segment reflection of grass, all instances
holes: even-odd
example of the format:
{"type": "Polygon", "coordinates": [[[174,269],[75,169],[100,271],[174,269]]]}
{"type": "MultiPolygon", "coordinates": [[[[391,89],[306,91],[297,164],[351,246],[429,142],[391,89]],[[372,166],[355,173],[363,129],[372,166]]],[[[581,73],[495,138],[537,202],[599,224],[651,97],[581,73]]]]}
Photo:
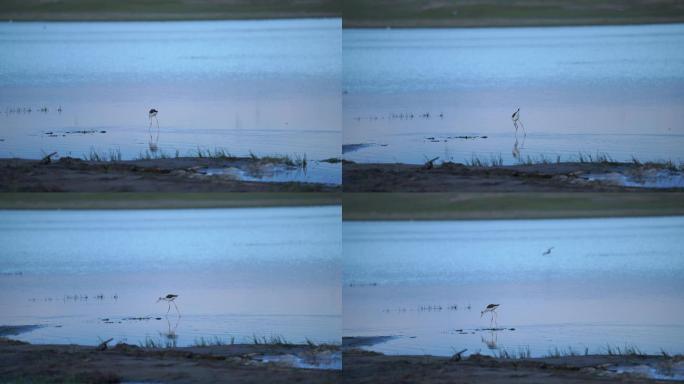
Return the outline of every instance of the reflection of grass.
{"type": "Polygon", "coordinates": [[[676,215],[684,215],[684,193],[675,192],[603,193],[584,192],[580,193],[344,193],[343,198],[343,220],[445,220],[468,219],[515,219],[593,217],[651,216],[676,215]]]}

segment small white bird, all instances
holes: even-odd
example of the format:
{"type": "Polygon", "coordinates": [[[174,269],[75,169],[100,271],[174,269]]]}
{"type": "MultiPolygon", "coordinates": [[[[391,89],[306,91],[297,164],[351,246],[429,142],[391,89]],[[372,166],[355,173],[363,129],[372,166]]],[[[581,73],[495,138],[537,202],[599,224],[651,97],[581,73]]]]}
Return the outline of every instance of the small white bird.
{"type": "Polygon", "coordinates": [[[549,255],[551,252],[555,247],[551,247],[549,248],[541,254],[543,255],[546,256],[544,255],[549,255]]]}
{"type": "Polygon", "coordinates": [[[164,301],[168,303],[167,315],[168,315],[172,302],[179,316],[181,315],[175,302],[175,299],[179,296],[175,294],[168,294],[164,297],[159,297],[157,301],[158,304],[160,301],[164,301]]]}

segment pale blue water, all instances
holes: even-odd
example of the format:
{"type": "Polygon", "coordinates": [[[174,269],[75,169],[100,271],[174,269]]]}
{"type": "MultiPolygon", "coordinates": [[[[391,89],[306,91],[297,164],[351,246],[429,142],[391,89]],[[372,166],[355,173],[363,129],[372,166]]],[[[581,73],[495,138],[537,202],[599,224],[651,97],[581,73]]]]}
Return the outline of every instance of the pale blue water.
{"type": "Polygon", "coordinates": [[[522,156],[573,159],[580,153],[606,153],[618,160],[630,160],[632,155],[642,159],[684,161],[684,54],[680,48],[684,43],[684,24],[665,25],[526,28],[368,30],[345,30],[343,34],[344,144],[381,143],[387,147],[373,146],[344,155],[347,159],[364,162],[423,162],[425,156],[462,162],[476,156],[486,159],[500,155],[507,164],[516,162],[511,153],[515,140],[515,131],[510,116],[519,107],[527,133],[522,156]],[[487,139],[466,141],[446,138],[459,135],[487,135],[487,139]],[[442,139],[439,143],[429,142],[427,136],[442,139]]]}
{"type": "Polygon", "coordinates": [[[175,329],[177,345],[189,345],[200,337],[249,342],[252,336],[281,336],[293,342],[310,340],[339,343],[341,324],[340,279],[341,227],[339,206],[305,208],[206,209],[198,210],[48,211],[3,211],[0,218],[0,325],[42,324],[46,327],[18,336],[22,341],[39,342],[96,344],[99,336],[136,344],[147,339],[166,341],[164,334],[175,329]],[[168,305],[155,301],[168,293],[178,294],[177,305],[183,317],[178,318],[173,306],[167,319],[168,305]],[[129,320],[125,318],[153,316],[150,320],[129,320]]]}
{"type": "MultiPolygon", "coordinates": [[[[124,158],[134,158],[148,150],[149,134],[148,109],[157,108],[160,128],[158,147],[167,154],[195,155],[198,148],[209,149],[223,148],[234,155],[246,155],[251,151],[258,155],[287,154],[307,155],[309,161],[339,156],[341,131],[340,107],[341,49],[341,23],[339,19],[264,21],[122,22],[36,22],[0,24],[0,127],[0,156],[37,158],[44,152],[58,151],[60,156],[80,157],[92,150],[103,153],[119,149],[124,158]],[[71,134],[67,132],[96,130],[91,134],[71,134]]],[[[307,175],[294,175],[292,179],[340,183],[339,167],[312,161],[307,175]]]]}
{"type": "Polygon", "coordinates": [[[344,336],[400,336],[394,340],[369,348],[391,354],[402,353],[452,355],[453,349],[496,354],[505,349],[510,352],[529,349],[533,355],[540,356],[554,350],[571,348],[576,352],[603,353],[608,345],[613,347],[636,346],[649,353],[660,353],[660,348],[675,353],[684,352],[684,301],[682,297],[684,265],[684,217],[650,218],[420,222],[345,222],[343,226],[344,336]],[[500,304],[498,325],[516,330],[493,332],[476,330],[490,326],[489,316],[480,317],[480,311],[489,303],[500,304]],[[554,247],[549,255],[542,255],[549,247],[554,247]]]}

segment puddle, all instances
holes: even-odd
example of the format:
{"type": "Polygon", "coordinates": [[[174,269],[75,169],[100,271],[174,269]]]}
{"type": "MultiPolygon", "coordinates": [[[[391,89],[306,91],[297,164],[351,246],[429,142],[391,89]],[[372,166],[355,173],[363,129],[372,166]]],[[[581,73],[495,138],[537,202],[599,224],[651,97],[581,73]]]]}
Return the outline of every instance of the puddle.
{"type": "Polygon", "coordinates": [[[300,181],[307,171],[299,167],[293,167],[277,164],[266,164],[258,167],[254,167],[248,170],[242,169],[236,167],[216,168],[207,168],[199,170],[199,173],[209,176],[222,176],[244,181],[275,182],[281,182],[300,181]]]}
{"type": "Polygon", "coordinates": [[[0,336],[14,336],[33,331],[40,328],[44,327],[44,325],[20,325],[16,326],[0,326],[0,336]]]}
{"type": "Polygon", "coordinates": [[[221,167],[205,168],[197,170],[198,174],[209,176],[220,176],[243,181],[268,182],[278,183],[281,182],[303,182],[320,183],[328,185],[339,185],[341,181],[341,163],[332,164],[317,162],[312,162],[305,168],[285,165],[283,164],[267,164],[245,168],[231,167],[221,167]]]}
{"type": "Polygon", "coordinates": [[[626,375],[659,380],[684,381],[684,361],[674,363],[668,362],[661,363],[656,366],[645,364],[630,366],[615,366],[607,369],[608,371],[618,375],[626,375]]]}
{"type": "Polygon", "coordinates": [[[684,188],[684,176],[681,172],[659,169],[647,169],[636,173],[626,174],[615,172],[600,174],[590,174],[585,177],[590,181],[599,181],[608,184],[623,186],[627,187],[648,188],[664,189],[669,188],[684,188]]]}
{"type": "Polygon", "coordinates": [[[346,144],[342,145],[342,152],[343,154],[351,152],[354,152],[365,148],[378,146],[382,147],[386,147],[387,145],[388,144],[366,143],[361,143],[357,144],[346,144]]]}
{"type": "Polygon", "coordinates": [[[342,353],[339,351],[321,351],[323,352],[311,353],[304,353],[300,355],[291,354],[273,355],[265,355],[256,357],[254,358],[264,363],[274,363],[281,364],[298,368],[309,369],[334,370],[342,370],[342,353]]]}

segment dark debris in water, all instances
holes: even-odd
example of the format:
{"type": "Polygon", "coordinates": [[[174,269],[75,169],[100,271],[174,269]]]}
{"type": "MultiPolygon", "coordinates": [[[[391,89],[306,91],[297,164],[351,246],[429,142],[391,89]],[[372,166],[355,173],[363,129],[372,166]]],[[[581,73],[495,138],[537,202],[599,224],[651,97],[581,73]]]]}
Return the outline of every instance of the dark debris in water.
{"type": "Polygon", "coordinates": [[[138,321],[157,320],[162,320],[162,317],[150,316],[147,316],[143,317],[128,317],[122,318],[122,320],[127,321],[138,321]]]}
{"type": "Polygon", "coordinates": [[[64,137],[67,135],[82,135],[95,134],[97,133],[104,134],[108,132],[105,130],[73,130],[75,131],[55,132],[52,131],[44,132],[44,135],[51,137],[57,137],[61,136],[64,137]]]}
{"type": "Polygon", "coordinates": [[[480,136],[478,135],[469,136],[467,135],[463,135],[461,136],[450,136],[439,138],[441,137],[425,137],[425,140],[434,143],[444,142],[448,142],[450,140],[457,140],[455,139],[465,140],[486,139],[489,137],[485,135],[480,136]]]}

